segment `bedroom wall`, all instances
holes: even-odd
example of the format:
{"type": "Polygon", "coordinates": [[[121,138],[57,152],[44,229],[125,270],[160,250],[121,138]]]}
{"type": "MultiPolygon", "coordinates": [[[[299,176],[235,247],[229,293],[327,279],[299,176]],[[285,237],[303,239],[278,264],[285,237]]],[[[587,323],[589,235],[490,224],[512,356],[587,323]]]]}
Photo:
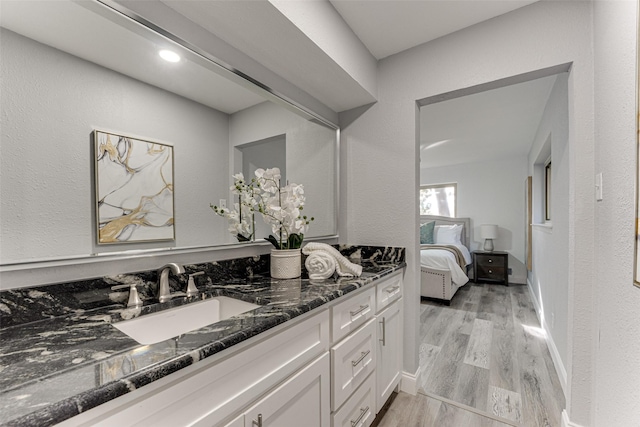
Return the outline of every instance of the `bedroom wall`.
{"type": "Polygon", "coordinates": [[[533,211],[543,211],[544,163],[550,155],[552,163],[551,216],[551,224],[545,224],[544,216],[534,214],[534,225],[532,229],[532,270],[529,274],[528,280],[538,311],[540,320],[549,337],[548,344],[564,390],[567,384],[569,301],[568,287],[569,277],[569,243],[570,157],[568,141],[568,123],[568,73],[562,73],[556,80],[548,100],[528,157],[528,170],[533,179],[533,211]],[[538,163],[538,167],[533,166],[538,163]]]}
{"type": "Polygon", "coordinates": [[[497,224],[499,228],[499,237],[494,242],[495,250],[509,252],[509,266],[512,270],[512,275],[508,278],[511,283],[526,284],[525,247],[525,206],[524,185],[527,174],[527,157],[522,156],[510,158],[498,159],[487,162],[480,162],[433,168],[422,168],[420,174],[420,185],[457,182],[457,217],[471,217],[471,250],[480,250],[485,242],[480,237],[480,224],[497,224]]]}
{"type": "Polygon", "coordinates": [[[568,401],[570,421],[585,425],[591,425],[593,323],[588,320],[592,314],[594,202],[593,198],[593,65],[591,35],[592,19],[590,2],[539,2],[379,61],[379,102],[366,108],[341,114],[343,157],[342,161],[348,173],[340,194],[347,202],[341,209],[342,227],[340,241],[370,244],[388,244],[406,247],[408,267],[405,276],[404,370],[412,374],[418,369],[417,348],[419,322],[418,233],[417,189],[419,182],[417,110],[416,100],[560,64],[572,63],[570,82],[570,142],[571,169],[570,208],[574,214],[571,226],[572,244],[569,248],[569,268],[572,273],[568,285],[570,298],[569,317],[580,326],[569,329],[574,346],[569,348],[570,387],[568,401]],[[574,292],[574,284],[579,284],[580,291],[574,292]]]}
{"type": "Polygon", "coordinates": [[[636,93],[638,89],[636,34],[638,30],[638,5],[636,1],[598,2],[594,3],[595,49],[595,172],[603,172],[603,200],[596,203],[596,237],[597,245],[596,262],[595,315],[597,319],[597,344],[594,349],[596,372],[593,426],[640,426],[640,315],[640,288],[632,286],[634,263],[635,176],[638,159],[636,140],[636,93]]]}

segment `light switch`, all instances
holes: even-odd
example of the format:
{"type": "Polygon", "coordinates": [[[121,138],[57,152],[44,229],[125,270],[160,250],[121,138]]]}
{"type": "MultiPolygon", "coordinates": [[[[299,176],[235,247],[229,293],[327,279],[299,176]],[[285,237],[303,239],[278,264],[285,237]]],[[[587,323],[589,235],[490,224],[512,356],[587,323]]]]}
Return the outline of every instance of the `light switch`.
{"type": "Polygon", "coordinates": [[[603,180],[602,173],[597,173],[599,174],[596,174],[595,184],[596,190],[596,201],[602,201],[603,199],[603,180]]]}

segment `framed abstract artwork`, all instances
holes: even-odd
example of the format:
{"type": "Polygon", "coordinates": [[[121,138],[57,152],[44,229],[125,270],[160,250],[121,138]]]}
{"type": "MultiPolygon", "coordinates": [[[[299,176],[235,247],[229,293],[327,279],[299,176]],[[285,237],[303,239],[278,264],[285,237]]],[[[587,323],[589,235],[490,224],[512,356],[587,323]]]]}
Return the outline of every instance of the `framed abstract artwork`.
{"type": "Polygon", "coordinates": [[[174,215],[174,173],[173,146],[153,141],[140,139],[94,129],[93,136],[95,147],[95,187],[97,238],[98,244],[134,243],[175,240],[174,215]]]}

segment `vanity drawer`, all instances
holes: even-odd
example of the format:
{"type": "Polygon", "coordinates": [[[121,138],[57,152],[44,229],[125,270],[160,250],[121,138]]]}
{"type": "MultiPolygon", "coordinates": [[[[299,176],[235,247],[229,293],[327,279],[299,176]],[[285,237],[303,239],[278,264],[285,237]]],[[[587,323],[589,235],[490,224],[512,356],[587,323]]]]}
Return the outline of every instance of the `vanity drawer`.
{"type": "Polygon", "coordinates": [[[373,317],[375,304],[375,288],[371,288],[340,303],[331,308],[331,319],[332,343],[336,343],[351,332],[354,331],[373,317]]]}
{"type": "Polygon", "coordinates": [[[332,419],[332,427],[369,427],[375,418],[375,374],[371,374],[338,411],[333,414],[332,419]]]}
{"type": "MultiPolygon", "coordinates": [[[[376,365],[376,335],[375,320],[372,319],[354,334],[335,346],[331,350],[332,382],[332,411],[337,410],[371,373],[375,371],[376,365]]],[[[374,405],[371,410],[376,410],[374,405]]]]}
{"type": "Polygon", "coordinates": [[[376,312],[380,312],[385,307],[394,301],[402,297],[402,276],[401,271],[387,278],[380,281],[376,286],[376,312]]]}

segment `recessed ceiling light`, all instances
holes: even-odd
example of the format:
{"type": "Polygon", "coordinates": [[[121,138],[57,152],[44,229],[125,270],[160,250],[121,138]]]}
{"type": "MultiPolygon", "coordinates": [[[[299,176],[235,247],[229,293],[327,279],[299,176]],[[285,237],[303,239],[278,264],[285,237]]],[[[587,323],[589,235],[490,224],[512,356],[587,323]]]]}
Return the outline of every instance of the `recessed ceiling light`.
{"type": "Polygon", "coordinates": [[[172,51],[168,50],[160,50],[159,53],[160,57],[169,62],[179,62],[181,58],[178,54],[172,51]]]}

